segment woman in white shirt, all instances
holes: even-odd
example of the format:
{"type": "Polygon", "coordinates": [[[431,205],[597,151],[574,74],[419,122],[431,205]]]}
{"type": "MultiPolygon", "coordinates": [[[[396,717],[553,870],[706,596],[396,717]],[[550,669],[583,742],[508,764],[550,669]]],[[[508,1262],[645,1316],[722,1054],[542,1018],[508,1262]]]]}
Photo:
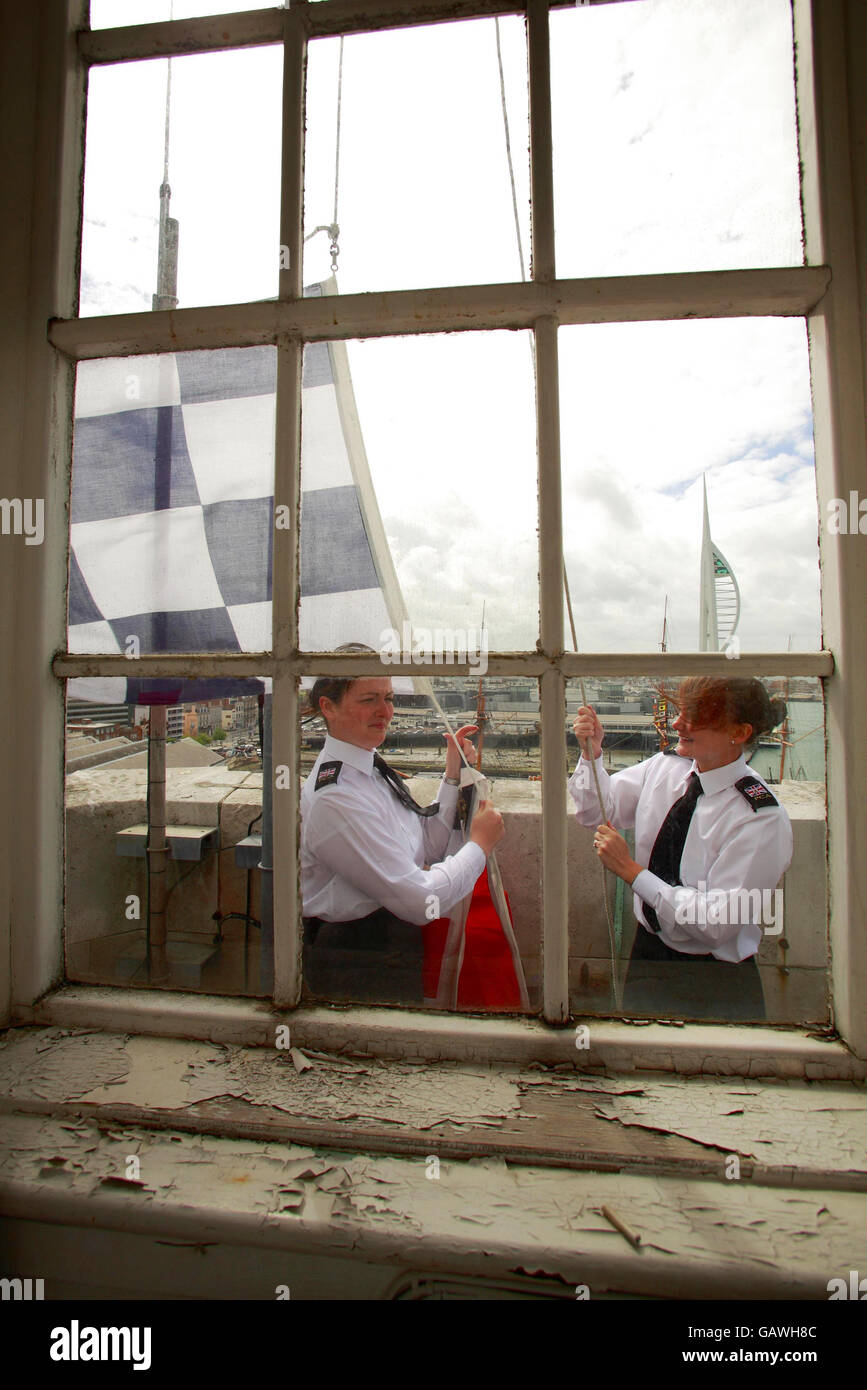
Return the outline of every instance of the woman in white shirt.
{"type": "MultiPolygon", "coordinates": [[[[396,774],[374,752],[384,741],[394,711],[391,678],[363,677],[355,679],[319,679],[310,692],[310,708],[322,714],[328,729],[327,739],[301,792],[301,882],[304,917],[304,976],[311,993],[322,998],[403,1004],[422,1003],[423,926],[448,914],[471,890],[484,869],[487,855],[504,834],[503,819],[489,803],[482,803],[474,816],[468,840],[452,856],[446,853],[455,825],[461,760],[455,741],[448,740],[445,770],[434,807],[418,807],[396,774]]],[[[456,734],[471,764],[476,752],[468,736],[476,726],[464,726],[456,734]]]]}
{"type": "Polygon", "coordinates": [[[569,785],[582,824],[595,827],[594,846],[604,866],[632,887],[637,928],[622,1000],[625,1011],[663,1016],[752,1020],[765,1018],[764,998],[755,957],[775,890],[792,857],[792,832],[788,815],[764,781],[749,768],[744,753],[761,734],[777,726],[785,716],[785,703],[770,698],[759,680],[697,677],[683,681],[675,702],[681,710],[672,725],[680,738],[675,748],[610,776],[602,766],[603,727],[591,706],[580,708],[573,728],[583,748],[590,739],[608,821],[600,825],[599,802],[584,752],[569,785]],[[635,859],[618,830],[635,830],[635,859]]]}

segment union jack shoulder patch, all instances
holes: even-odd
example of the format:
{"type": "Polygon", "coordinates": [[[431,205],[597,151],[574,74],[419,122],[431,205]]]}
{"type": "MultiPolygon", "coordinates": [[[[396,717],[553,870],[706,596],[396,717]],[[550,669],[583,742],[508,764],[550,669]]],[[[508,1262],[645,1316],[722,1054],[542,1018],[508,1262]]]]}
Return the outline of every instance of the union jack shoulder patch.
{"type": "Polygon", "coordinates": [[[319,769],[316,780],[314,789],[318,791],[323,787],[330,785],[337,782],[343,765],[341,761],[330,761],[322,764],[319,769]]]}
{"type": "Polygon", "coordinates": [[[778,801],[762,782],[755,777],[747,776],[737,781],[735,785],[738,790],[746,799],[754,811],[766,806],[779,806],[778,801]]]}

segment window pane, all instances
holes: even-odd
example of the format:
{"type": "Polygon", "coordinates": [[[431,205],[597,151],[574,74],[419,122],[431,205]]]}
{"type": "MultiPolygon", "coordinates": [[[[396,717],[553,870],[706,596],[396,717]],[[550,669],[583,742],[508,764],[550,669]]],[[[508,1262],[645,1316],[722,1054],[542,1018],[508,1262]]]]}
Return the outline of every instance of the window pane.
{"type": "Polygon", "coordinates": [[[282,55],[278,46],[92,68],[89,79],[80,309],[82,315],[150,310],[158,291],[181,307],[262,299],[277,294],[279,266],[279,203],[282,55]],[[170,190],[162,286],[158,286],[162,189],[166,186],[167,70],[171,70],[167,185],[170,190]],[[171,263],[176,253],[178,283],[173,291],[171,263]]]}
{"type": "Polygon", "coordinates": [[[336,222],[340,230],[337,275],[342,292],[505,281],[521,279],[496,42],[499,33],[516,196],[525,260],[529,243],[528,140],[526,49],[523,20],[512,17],[348,36],[343,42],[338,199],[335,217],[335,162],[341,40],[318,40],[309,44],[305,189],[305,280],[322,279],[331,265],[327,227],[336,222]]]}
{"type": "MultiPolygon", "coordinates": [[[[744,759],[717,725],[729,720],[723,703],[719,721],[708,703],[692,712],[683,743],[673,725],[679,713],[680,679],[627,678],[585,682],[586,697],[604,728],[599,786],[613,826],[625,840],[626,866],[637,864],[672,885],[669,916],[663,900],[653,929],[637,922],[649,899],[613,871],[603,875],[593,838],[602,818],[590,763],[582,759],[572,727],[583,699],[579,681],[570,682],[567,695],[567,740],[572,781],[569,812],[570,990],[574,1012],[649,1017],[787,1023],[828,1022],[828,987],[824,714],[821,683],[811,678],[764,679],[769,700],[781,699],[788,714],[772,708],[768,721],[775,724],[746,746],[744,759]],[[663,863],[660,832],[693,767],[702,771],[702,792],[675,850],[676,869],[663,863]],[[623,1003],[617,1008],[612,991],[611,947],[603,886],[607,896],[623,1003]]],[[[730,712],[739,719],[742,707],[732,704],[730,712]]]]}
{"type": "Polygon", "coordinates": [[[301,645],[304,650],[329,650],[352,640],[379,650],[396,642],[413,657],[408,622],[423,647],[479,643],[483,616],[490,650],[534,647],[538,628],[535,432],[531,351],[526,333],[440,335],[313,345],[306,351],[302,405],[301,645]]]}
{"type": "Polygon", "coordinates": [[[271,576],[276,350],[265,347],[84,362],[78,365],[70,515],[69,650],[76,652],[124,652],[131,656],[152,652],[265,650],[271,647],[271,576]]]}
{"type": "Polygon", "coordinates": [[[111,681],[74,680],[68,683],[66,761],[66,959],[68,980],[105,984],[189,990],[226,995],[268,996],[272,989],[272,937],[262,904],[262,744],[259,721],[263,682],[111,681]],[[147,830],[161,822],[160,786],[148,790],[148,757],[164,749],[164,818],[169,849],[164,868],[165,902],[160,904],[159,857],[154,855],[154,877],[149,887],[146,848],[147,830]],[[160,710],[166,711],[165,742],[155,736],[160,710]]]}
{"type": "MultiPolygon", "coordinates": [[[[302,794],[301,880],[305,922],[305,994],[309,998],[501,1013],[537,1011],[540,1003],[541,845],[538,687],[535,682],[484,677],[436,678],[433,682],[383,677],[356,680],[323,700],[325,718],[304,718],[300,756],[306,779],[302,794]],[[475,828],[465,821],[457,788],[441,783],[444,767],[444,724],[430,697],[431,689],[454,731],[470,728],[478,751],[474,765],[489,779],[492,803],[503,818],[505,833],[486,862],[478,847],[467,848],[475,828]],[[401,786],[397,792],[373,766],[373,752],[384,759],[401,786]],[[406,804],[407,791],[422,808],[438,802],[442,814],[423,817],[406,804]]],[[[308,681],[308,702],[329,691],[308,681]]]]}
{"type": "Polygon", "coordinates": [[[649,0],[645,2],[562,8],[551,14],[551,55],[558,274],[577,277],[799,264],[803,262],[790,2],[786,0],[649,0]]]}
{"type": "Polygon", "coordinates": [[[262,4],[260,0],[90,0],[90,28],[95,29],[115,27],[217,14],[224,14],[274,7],[262,4]]]}
{"type": "Polygon", "coordinates": [[[565,551],[580,650],[654,650],[665,638],[667,650],[726,649],[733,651],[811,650],[820,647],[820,590],[817,505],[807,338],[802,319],[750,319],[567,327],[560,333],[560,353],[565,551]],[[701,600],[717,589],[717,641],[702,641],[701,600]],[[735,581],[725,580],[722,570],[702,584],[702,555],[710,564],[715,550],[735,581]],[[710,542],[703,544],[704,484],[707,489],[710,542]],[[735,583],[741,605],[737,627],[730,634],[735,583]]]}

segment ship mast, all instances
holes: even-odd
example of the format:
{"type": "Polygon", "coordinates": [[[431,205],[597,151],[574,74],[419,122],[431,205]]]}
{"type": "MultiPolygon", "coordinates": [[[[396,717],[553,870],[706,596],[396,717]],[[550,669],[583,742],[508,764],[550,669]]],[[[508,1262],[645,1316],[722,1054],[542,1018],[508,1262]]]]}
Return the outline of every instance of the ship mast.
{"type": "MultiPolygon", "coordinates": [[[[784,694],[787,712],[781,728],[781,755],[778,779],[779,783],[783,780],[786,752],[788,745],[789,720],[788,717],[788,705],[790,690],[790,682],[787,674],[785,683],[784,694]]],[[[789,634],[787,650],[791,652],[792,640],[792,634],[789,634]]]]}
{"type": "MultiPolygon", "coordinates": [[[[658,690],[657,698],[654,703],[653,723],[659,736],[660,742],[660,751],[664,751],[668,747],[670,740],[668,728],[669,700],[667,689],[663,680],[658,690]]],[[[661,650],[664,654],[667,650],[667,611],[668,597],[666,593],[664,603],[664,609],[661,650]]]]}
{"type": "MultiPolygon", "coordinates": [[[[490,719],[485,710],[485,697],[483,691],[483,680],[481,675],[478,682],[477,699],[475,721],[478,728],[477,755],[475,766],[477,771],[481,770],[483,748],[485,733],[485,728],[490,719]]],[[[483,600],[483,606],[480,633],[480,649],[482,645],[481,635],[485,629],[485,610],[486,604],[483,600]]]]}

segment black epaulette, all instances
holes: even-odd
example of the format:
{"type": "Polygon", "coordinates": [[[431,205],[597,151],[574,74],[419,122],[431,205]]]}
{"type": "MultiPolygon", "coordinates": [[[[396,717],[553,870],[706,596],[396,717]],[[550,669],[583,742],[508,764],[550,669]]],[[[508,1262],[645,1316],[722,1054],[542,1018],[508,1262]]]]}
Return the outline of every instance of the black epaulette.
{"type": "Polygon", "coordinates": [[[323,787],[336,783],[338,779],[343,765],[342,761],[332,761],[321,764],[317,776],[314,789],[317,791],[323,787]]]}
{"type": "Polygon", "coordinates": [[[745,776],[736,782],[735,786],[748,802],[754,811],[764,807],[779,805],[778,801],[763,783],[753,776],[745,776]]]}
{"type": "Polygon", "coordinates": [[[666,755],[677,756],[675,748],[671,747],[667,747],[661,751],[666,755]]]}

